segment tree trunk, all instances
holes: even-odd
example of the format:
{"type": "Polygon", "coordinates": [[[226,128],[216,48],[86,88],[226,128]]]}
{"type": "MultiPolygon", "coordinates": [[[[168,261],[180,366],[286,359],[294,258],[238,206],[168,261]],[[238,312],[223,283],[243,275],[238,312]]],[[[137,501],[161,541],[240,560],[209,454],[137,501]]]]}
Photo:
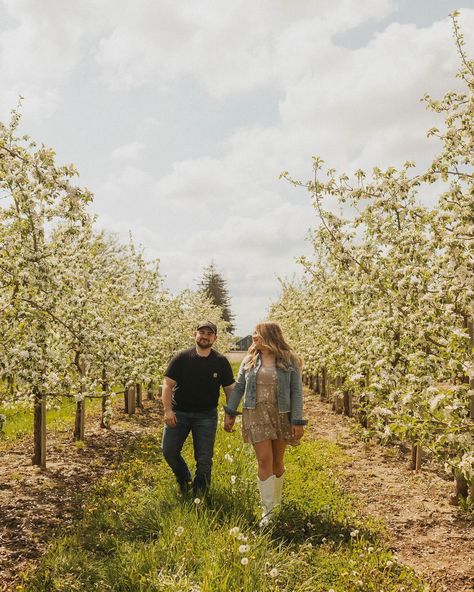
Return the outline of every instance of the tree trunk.
{"type": "Polygon", "coordinates": [[[136,403],[135,386],[133,385],[129,387],[127,392],[128,396],[128,415],[134,415],[136,411],[136,403]]]}
{"type": "Polygon", "coordinates": [[[76,406],[75,424],[73,438],[76,441],[80,441],[84,440],[85,426],[85,399],[81,401],[77,401],[76,406]]]}
{"type": "Polygon", "coordinates": [[[344,415],[349,416],[347,417],[352,417],[353,413],[352,407],[352,392],[348,390],[344,390],[343,393],[343,399],[344,415]]]}
{"type": "MultiPolygon", "coordinates": [[[[469,333],[470,341],[470,348],[472,353],[474,350],[474,320],[467,320],[467,328],[469,333]]],[[[471,393],[470,400],[470,409],[469,411],[470,415],[470,419],[474,419],[474,395],[471,393]]],[[[474,376],[471,375],[469,378],[469,389],[474,393],[474,376]]]]}
{"type": "Polygon", "coordinates": [[[324,366],[322,369],[321,394],[321,400],[326,400],[327,398],[327,376],[326,369],[324,366]]]}
{"type": "Polygon", "coordinates": [[[46,395],[35,388],[34,391],[34,454],[32,460],[32,464],[45,468],[46,466],[46,395]]]}
{"type": "Polygon", "coordinates": [[[343,412],[343,398],[339,392],[336,392],[333,403],[333,409],[336,414],[342,414],[343,412]]]}
{"type": "Polygon", "coordinates": [[[456,475],[455,480],[455,494],[451,501],[455,505],[459,505],[461,498],[467,499],[469,491],[468,483],[462,475],[456,475]]]}
{"type": "Polygon", "coordinates": [[[126,385],[128,384],[128,380],[127,379],[124,383],[124,411],[127,415],[129,412],[129,389],[126,385]]]}
{"type": "Polygon", "coordinates": [[[422,459],[423,453],[422,447],[419,445],[416,446],[415,465],[415,471],[417,472],[421,470],[422,459]]]}
{"type": "Polygon", "coordinates": [[[147,388],[147,399],[149,400],[153,400],[154,398],[154,382],[153,380],[149,382],[147,388]]]}
{"type": "Polygon", "coordinates": [[[108,390],[108,384],[106,376],[106,370],[104,367],[102,370],[102,386],[101,415],[101,421],[100,428],[106,428],[110,427],[104,418],[107,410],[107,398],[106,394],[108,390]]]}
{"type": "Polygon", "coordinates": [[[135,387],[136,393],[136,407],[140,409],[143,409],[143,403],[142,384],[140,383],[136,383],[135,387]]]}

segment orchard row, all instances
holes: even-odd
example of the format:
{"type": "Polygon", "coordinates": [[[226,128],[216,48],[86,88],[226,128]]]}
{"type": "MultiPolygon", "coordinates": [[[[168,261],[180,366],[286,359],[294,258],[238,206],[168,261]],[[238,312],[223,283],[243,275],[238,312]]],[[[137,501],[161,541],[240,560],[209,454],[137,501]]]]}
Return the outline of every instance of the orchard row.
{"type": "Polygon", "coordinates": [[[293,344],[303,356],[307,375],[319,377],[321,391],[324,376],[331,376],[334,397],[352,397],[361,422],[369,432],[386,441],[408,441],[431,452],[464,484],[463,491],[474,479],[474,369],[473,346],[474,296],[474,62],[465,57],[462,37],[454,14],[455,39],[461,56],[459,78],[464,88],[448,93],[440,102],[425,96],[428,107],[445,117],[443,127],[428,132],[440,142],[439,153],[428,169],[414,174],[414,163],[407,162],[400,170],[375,168],[370,175],[359,169],[353,177],[330,170],[323,174],[323,161],[314,157],[314,178],[306,184],[282,175],[296,185],[306,187],[312,196],[320,227],[312,234],[314,256],[300,259],[306,273],[301,283],[283,283],[281,299],[272,306],[271,316],[282,324],[293,344]]]}
{"type": "Polygon", "coordinates": [[[111,411],[110,397],[118,390],[127,390],[134,384],[149,384],[162,376],[167,361],[176,350],[189,344],[196,319],[210,318],[216,321],[222,333],[220,344],[225,348],[228,344],[221,312],[202,293],[186,291],[174,297],[164,288],[157,261],[148,261],[132,241],[127,245],[94,229],[94,221],[87,208],[92,199],[91,193],[73,184],[77,173],[73,166],[56,166],[53,152],[43,146],[38,147],[26,137],[18,137],[19,114],[13,111],[10,125],[0,125],[0,333],[0,404],[4,407],[33,406],[35,417],[35,444],[34,463],[44,465],[46,461],[45,432],[45,413],[48,406],[57,405],[65,395],[76,399],[75,439],[82,439],[84,432],[84,404],[88,397],[103,397],[102,425],[109,426],[111,411]]]}

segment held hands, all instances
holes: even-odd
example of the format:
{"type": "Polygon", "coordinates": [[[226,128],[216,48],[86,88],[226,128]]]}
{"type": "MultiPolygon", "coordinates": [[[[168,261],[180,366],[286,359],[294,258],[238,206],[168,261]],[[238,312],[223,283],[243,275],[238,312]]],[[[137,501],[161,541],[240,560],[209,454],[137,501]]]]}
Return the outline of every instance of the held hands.
{"type": "Polygon", "coordinates": [[[233,432],[234,430],[235,418],[236,420],[235,416],[232,416],[226,413],[225,415],[224,422],[224,430],[228,432],[233,432]]]}
{"type": "Polygon", "coordinates": [[[294,440],[299,440],[303,437],[304,431],[304,426],[300,425],[292,425],[292,435],[294,440]]]}
{"type": "Polygon", "coordinates": [[[171,427],[175,427],[177,425],[176,416],[173,410],[166,410],[164,413],[164,421],[167,426],[171,428],[171,427]]]}

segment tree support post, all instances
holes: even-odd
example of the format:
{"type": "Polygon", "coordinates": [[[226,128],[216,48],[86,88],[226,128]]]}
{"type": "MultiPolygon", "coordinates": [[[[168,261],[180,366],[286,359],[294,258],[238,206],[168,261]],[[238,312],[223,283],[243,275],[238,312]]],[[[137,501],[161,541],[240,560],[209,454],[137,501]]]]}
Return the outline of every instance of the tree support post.
{"type": "Polygon", "coordinates": [[[153,400],[154,398],[154,381],[152,380],[148,383],[147,390],[147,400],[153,400]]]}
{"type": "Polygon", "coordinates": [[[77,401],[76,405],[76,409],[75,424],[73,438],[76,441],[80,441],[84,440],[85,430],[85,399],[81,400],[82,401],[77,401]]]}
{"type": "Polygon", "coordinates": [[[32,460],[32,464],[45,468],[46,466],[46,395],[35,389],[34,394],[34,454],[32,460]]]}
{"type": "Polygon", "coordinates": [[[325,365],[322,369],[321,391],[321,400],[323,400],[323,401],[327,399],[327,375],[326,368],[325,365]]]}
{"type": "Polygon", "coordinates": [[[351,417],[353,416],[352,393],[352,392],[347,389],[343,391],[343,401],[344,415],[351,417]]]}
{"type": "Polygon", "coordinates": [[[101,419],[100,428],[108,428],[109,426],[105,420],[105,416],[107,411],[107,396],[106,394],[108,390],[108,383],[106,375],[106,370],[104,367],[102,370],[102,385],[101,383],[102,388],[101,411],[101,419]]]}
{"type": "Polygon", "coordinates": [[[134,415],[136,411],[136,401],[135,386],[133,385],[128,388],[127,393],[128,397],[128,406],[127,404],[128,410],[128,415],[134,415]]]}
{"type": "Polygon", "coordinates": [[[140,409],[143,409],[143,403],[142,384],[140,383],[136,383],[135,387],[136,395],[136,407],[140,409]]]}

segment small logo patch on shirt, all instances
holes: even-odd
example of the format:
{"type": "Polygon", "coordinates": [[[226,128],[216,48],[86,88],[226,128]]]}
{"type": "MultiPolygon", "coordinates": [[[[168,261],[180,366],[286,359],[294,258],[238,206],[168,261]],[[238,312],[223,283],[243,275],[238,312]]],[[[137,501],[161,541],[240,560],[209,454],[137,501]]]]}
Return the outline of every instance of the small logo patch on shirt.
{"type": "Polygon", "coordinates": [[[218,376],[217,372],[214,372],[213,374],[213,378],[217,378],[218,376]]]}

